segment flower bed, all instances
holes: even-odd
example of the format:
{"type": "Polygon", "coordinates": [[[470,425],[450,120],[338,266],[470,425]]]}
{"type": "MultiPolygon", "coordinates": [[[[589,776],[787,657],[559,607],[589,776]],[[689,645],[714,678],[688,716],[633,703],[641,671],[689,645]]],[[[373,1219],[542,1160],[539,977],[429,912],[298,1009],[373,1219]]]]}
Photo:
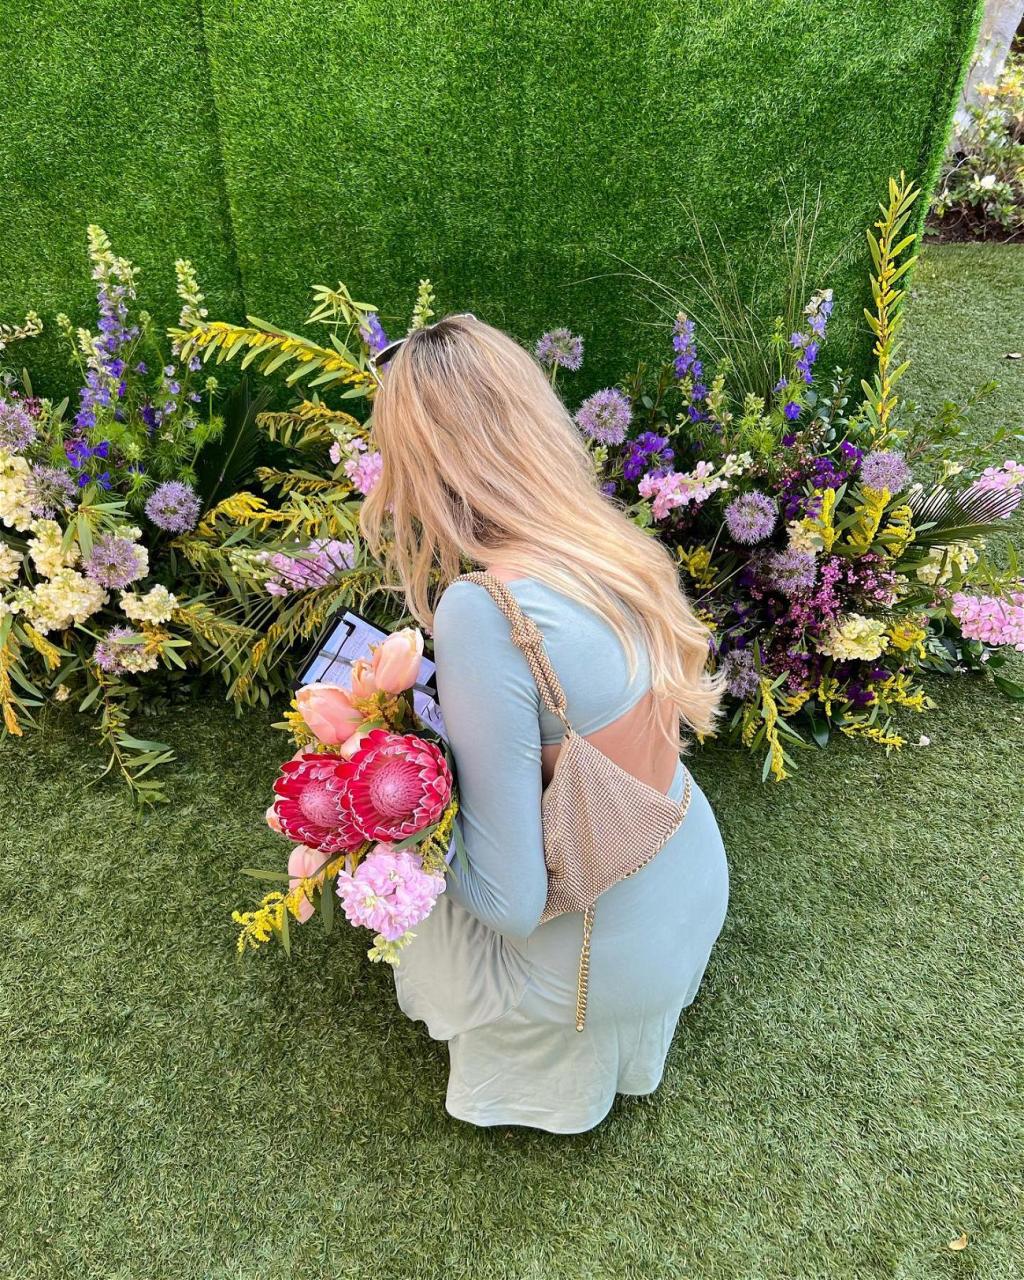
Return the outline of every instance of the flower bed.
{"type": "MultiPolygon", "coordinates": [[[[359,503],[375,482],[381,460],[373,448],[369,356],[388,340],[375,309],[338,289],[317,288],[311,321],[327,333],[323,343],[252,319],[243,327],[208,320],[191,267],[178,263],[181,316],[166,357],[143,317],[130,321],[134,274],[94,228],[90,246],[101,308],[96,336],[57,319],[77,353],[82,385],[74,415],[7,381],[0,417],[0,693],[6,732],[19,734],[48,697],[95,711],[112,760],[143,800],[161,795],[152,774],[169,750],[129,734],[126,716],[191,668],[220,675],[234,701],[266,701],[291,687],[295,657],[337,611],[353,606],[390,625],[400,621],[357,537],[359,503]],[[301,395],[286,412],[215,411],[216,381],[202,378],[203,364],[236,360],[252,372],[280,376],[301,395]],[[226,460],[247,452],[252,464],[231,469],[226,460]],[[257,435],[270,461],[257,466],[257,435]],[[227,472],[249,487],[223,486],[227,472]]],[[[1010,647],[1024,650],[1024,590],[1015,556],[1002,565],[986,540],[1002,530],[1021,499],[1024,466],[993,454],[980,469],[959,447],[965,417],[944,410],[933,423],[906,413],[898,395],[904,279],[914,238],[906,229],[918,192],[902,180],[890,184],[889,199],[871,237],[875,374],[856,394],[842,371],[821,374],[833,297],[826,288],[776,323],[762,353],[769,388],[744,386],[728,358],[706,367],[695,322],[681,310],[667,333],[665,367],[641,370],[583,400],[574,417],[592,446],[598,477],[609,497],[673,549],[685,586],[715,633],[711,661],[726,667],[734,707],[728,733],[764,757],[764,777],[788,777],[797,745],[825,744],[834,730],[897,749],[905,740],[900,719],[929,709],[920,673],[985,670],[1009,697],[1024,694],[1000,669],[1010,647]]],[[[555,380],[581,367],[583,338],[560,328],[541,337],[535,353],[555,380]]],[[[422,326],[433,314],[433,291],[422,282],[410,327],[422,326]]],[[[39,319],[31,316],[5,339],[31,338],[39,319]]]]}

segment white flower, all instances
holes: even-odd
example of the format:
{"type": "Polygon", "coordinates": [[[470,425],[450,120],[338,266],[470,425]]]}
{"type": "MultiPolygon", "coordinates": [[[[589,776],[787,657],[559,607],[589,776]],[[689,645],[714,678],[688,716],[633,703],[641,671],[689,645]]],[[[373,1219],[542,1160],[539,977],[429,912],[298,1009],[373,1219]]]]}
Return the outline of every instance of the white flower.
{"type": "Polygon", "coordinates": [[[58,571],[51,580],[39,582],[32,591],[23,590],[16,598],[34,627],[42,633],[64,629],[84,621],[106,604],[108,595],[98,584],[71,568],[63,568],[58,571]]]}
{"type": "Polygon", "coordinates": [[[0,450],[0,520],[9,527],[19,530],[27,530],[32,526],[33,518],[30,506],[29,485],[31,474],[29,465],[23,457],[0,450]]]}
{"type": "Polygon", "coordinates": [[[22,564],[22,559],[13,549],[5,543],[0,542],[0,584],[6,584],[16,581],[22,564]]]}
{"type": "Polygon", "coordinates": [[[63,533],[58,523],[49,519],[38,519],[33,522],[32,529],[33,536],[28,542],[28,552],[40,575],[51,579],[63,568],[73,566],[78,558],[77,548],[73,542],[67,549],[63,548],[63,533]]]}
{"type": "Polygon", "coordinates": [[[156,585],[141,597],[133,593],[123,592],[120,598],[122,608],[127,617],[134,621],[160,624],[170,620],[178,603],[176,596],[162,585],[156,585]]]}
{"type": "Polygon", "coordinates": [[[967,542],[955,542],[945,547],[935,546],[929,548],[927,561],[916,570],[918,580],[934,586],[944,584],[952,578],[954,565],[963,573],[978,562],[978,552],[967,542]]]}
{"type": "Polygon", "coordinates": [[[992,190],[995,186],[997,182],[997,176],[994,174],[986,174],[978,180],[978,185],[985,190],[992,190]]]}

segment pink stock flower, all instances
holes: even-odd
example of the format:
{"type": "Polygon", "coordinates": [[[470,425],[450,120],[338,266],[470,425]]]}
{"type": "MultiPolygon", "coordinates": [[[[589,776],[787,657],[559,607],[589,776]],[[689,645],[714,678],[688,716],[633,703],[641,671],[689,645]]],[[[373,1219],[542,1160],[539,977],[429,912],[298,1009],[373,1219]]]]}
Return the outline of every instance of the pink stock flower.
{"type": "Polygon", "coordinates": [[[994,646],[1012,645],[1016,650],[1024,652],[1024,590],[1012,591],[1004,598],[989,596],[974,596],[959,592],[953,594],[951,608],[964,636],[994,646]]]}
{"type": "Polygon", "coordinates": [[[390,844],[380,843],[372,850],[352,874],[342,870],[337,876],[337,891],[347,919],[352,924],[369,928],[389,941],[395,941],[427,917],[445,886],[444,876],[424,871],[419,856],[408,850],[395,850],[390,844]]]}
{"type": "Polygon", "coordinates": [[[424,642],[422,633],[416,628],[405,628],[392,634],[374,650],[372,658],[372,679],[377,689],[392,694],[397,694],[411,687],[415,682],[420,669],[424,642]]]}
{"type": "Polygon", "coordinates": [[[314,683],[301,688],[296,696],[296,703],[304,721],[320,742],[326,745],[338,745],[348,741],[366,717],[352,705],[352,697],[349,691],[340,685],[327,683],[314,683]]]}
{"type": "Polygon", "coordinates": [[[356,489],[365,496],[369,494],[379,480],[383,469],[383,461],[381,453],[374,451],[360,454],[345,461],[344,470],[356,489]]]}
{"type": "MultiPolygon", "coordinates": [[[[304,845],[298,845],[293,850],[288,861],[289,884],[291,889],[297,888],[301,879],[311,877],[322,869],[326,859],[323,853],[313,850],[304,845]]],[[[304,895],[298,907],[299,923],[305,923],[314,913],[314,906],[304,895]]]]}
{"type": "Polygon", "coordinates": [[[399,735],[380,728],[368,733],[351,760],[340,762],[341,768],[328,785],[336,792],[353,828],[366,839],[381,841],[402,841],[436,822],[451,798],[452,777],[443,753],[432,742],[410,735],[399,735]]]}
{"type": "Polygon", "coordinates": [[[273,809],[285,835],[297,842],[324,853],[333,853],[350,850],[362,843],[363,837],[353,824],[350,814],[343,804],[343,783],[340,778],[348,763],[337,755],[305,751],[297,758],[284,763],[273,788],[278,798],[274,803],[273,809]]]}

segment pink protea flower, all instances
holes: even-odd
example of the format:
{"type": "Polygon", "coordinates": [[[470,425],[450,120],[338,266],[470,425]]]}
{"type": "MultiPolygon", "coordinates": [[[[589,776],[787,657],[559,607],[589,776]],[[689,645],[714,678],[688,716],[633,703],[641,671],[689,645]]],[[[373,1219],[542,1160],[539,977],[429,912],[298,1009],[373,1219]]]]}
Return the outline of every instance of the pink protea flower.
{"type": "Polygon", "coordinates": [[[452,778],[443,753],[432,743],[411,735],[397,735],[381,728],[368,733],[351,760],[342,762],[342,769],[328,784],[337,795],[354,828],[367,839],[399,842],[431,825],[439,819],[451,796],[452,778]]]}
{"type": "Polygon", "coordinates": [[[338,755],[308,751],[284,764],[273,788],[278,798],[274,803],[273,809],[284,834],[294,841],[324,853],[347,851],[359,845],[363,840],[343,802],[344,784],[340,777],[346,764],[338,755]]]}
{"type": "Polygon", "coordinates": [[[395,850],[390,844],[377,844],[351,875],[345,871],[338,872],[336,889],[349,923],[372,929],[389,941],[396,941],[428,915],[445,886],[444,876],[424,871],[419,855],[407,850],[395,850]]]}

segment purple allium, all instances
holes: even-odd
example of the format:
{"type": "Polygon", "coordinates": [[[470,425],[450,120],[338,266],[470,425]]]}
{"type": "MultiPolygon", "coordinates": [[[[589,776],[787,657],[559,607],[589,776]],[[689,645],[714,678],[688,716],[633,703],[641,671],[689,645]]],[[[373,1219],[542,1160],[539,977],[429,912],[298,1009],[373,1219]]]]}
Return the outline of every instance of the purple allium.
{"type": "Polygon", "coordinates": [[[793,596],[805,593],[814,587],[817,574],[816,558],[813,552],[794,548],[790,548],[773,553],[766,558],[764,568],[771,585],[786,596],[793,596]]]}
{"type": "Polygon", "coordinates": [[[776,503],[764,493],[754,490],[735,499],[724,509],[725,521],[729,532],[734,541],[749,545],[762,541],[770,535],[775,527],[778,511],[776,503]]]}
{"type": "Polygon", "coordinates": [[[94,652],[94,660],[100,669],[111,674],[125,674],[125,669],[121,662],[122,642],[134,639],[137,634],[132,628],[123,626],[113,626],[96,645],[94,652]]]}
{"type": "Polygon", "coordinates": [[[628,397],[617,388],[605,388],[588,397],[578,409],[575,419],[580,428],[592,439],[605,444],[619,444],[623,442],[632,419],[632,408],[628,397]]]}
{"type": "Polygon", "coordinates": [[[30,507],[33,515],[43,518],[52,519],[60,512],[66,512],[76,503],[77,497],[75,482],[67,472],[59,468],[33,464],[29,483],[30,507]]]}
{"type": "Polygon", "coordinates": [[[129,537],[112,534],[103,534],[95,539],[91,552],[85,562],[85,575],[107,589],[120,589],[144,576],[148,571],[148,556],[145,549],[129,537]]]}
{"type": "Polygon", "coordinates": [[[35,421],[24,405],[16,400],[8,402],[0,399],[0,449],[12,454],[20,454],[29,448],[36,439],[37,431],[35,421]]]}
{"type": "Polygon", "coordinates": [[[544,367],[550,370],[560,367],[573,372],[578,371],[582,365],[584,345],[582,336],[574,335],[568,328],[562,327],[547,332],[538,340],[535,350],[536,357],[544,367]]]}
{"type": "Polygon", "coordinates": [[[365,322],[359,326],[359,335],[367,347],[371,355],[376,356],[388,345],[390,340],[384,329],[376,312],[368,312],[365,318],[365,322]]]}
{"type": "Polygon", "coordinates": [[[878,490],[887,489],[893,494],[900,492],[909,484],[912,474],[903,454],[896,451],[883,450],[869,452],[863,459],[861,466],[860,477],[862,484],[878,490]]]}
{"type": "Polygon", "coordinates": [[[793,421],[799,418],[802,410],[800,404],[794,401],[790,401],[785,404],[783,412],[787,420],[793,421]]]}
{"type": "Polygon", "coordinates": [[[726,675],[726,684],[728,692],[733,696],[742,700],[754,692],[758,688],[759,676],[754,666],[752,652],[748,649],[732,649],[723,659],[722,668],[726,675]]]}
{"type": "Polygon", "coordinates": [[[166,532],[180,533],[192,530],[197,524],[201,509],[199,498],[191,485],[180,481],[168,481],[159,485],[146,502],[144,508],[147,516],[157,527],[166,532]]]}

